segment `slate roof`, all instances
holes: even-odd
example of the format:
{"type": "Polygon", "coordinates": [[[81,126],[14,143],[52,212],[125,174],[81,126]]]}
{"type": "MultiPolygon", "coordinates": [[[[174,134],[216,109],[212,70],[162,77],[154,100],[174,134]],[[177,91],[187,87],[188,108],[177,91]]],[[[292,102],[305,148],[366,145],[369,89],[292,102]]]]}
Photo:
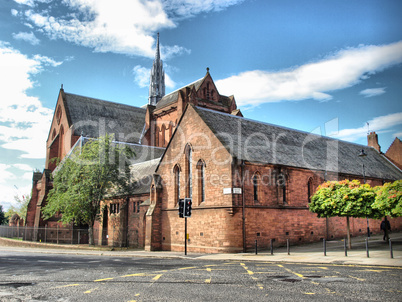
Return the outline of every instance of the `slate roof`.
{"type": "Polygon", "coordinates": [[[194,85],[195,90],[197,91],[201,85],[204,80],[206,76],[204,76],[204,77],[194,82],[189,84],[170,93],[164,96],[156,105],[156,109],[162,108],[177,101],[179,94],[181,90],[187,88],[192,88],[194,85]]]}
{"type": "Polygon", "coordinates": [[[355,175],[363,175],[363,163],[366,176],[391,180],[402,179],[402,172],[393,165],[382,155],[373,148],[296,130],[243,118],[220,112],[198,107],[193,107],[199,115],[233,157],[251,162],[279,165],[355,175]],[[368,155],[364,157],[357,157],[363,148],[368,155]]]}
{"type": "Polygon", "coordinates": [[[134,187],[133,194],[142,194],[149,193],[153,175],[159,163],[160,157],[155,159],[136,164],[130,166],[131,176],[132,174],[132,180],[134,183],[134,187]]]}
{"type": "Polygon", "coordinates": [[[87,137],[91,137],[95,138],[105,134],[104,132],[115,134],[115,140],[133,143],[138,143],[144,126],[145,120],[146,109],[97,99],[68,93],[64,93],[63,98],[65,104],[67,115],[70,125],[74,125],[74,135],[80,136],[82,134],[87,137]]]}

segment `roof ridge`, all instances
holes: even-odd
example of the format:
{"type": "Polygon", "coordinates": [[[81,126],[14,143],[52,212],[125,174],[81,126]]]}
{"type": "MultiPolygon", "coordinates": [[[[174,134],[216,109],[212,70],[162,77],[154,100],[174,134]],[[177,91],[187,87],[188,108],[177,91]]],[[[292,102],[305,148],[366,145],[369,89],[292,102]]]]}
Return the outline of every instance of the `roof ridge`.
{"type": "Polygon", "coordinates": [[[81,95],[72,93],[64,92],[64,93],[66,96],[69,95],[84,98],[90,99],[96,101],[102,102],[110,104],[116,104],[114,105],[129,107],[135,109],[139,109],[145,111],[146,111],[146,109],[139,107],[117,102],[105,100],[97,98],[81,95]]]}
{"type": "Polygon", "coordinates": [[[356,143],[350,142],[336,138],[331,137],[324,135],[314,133],[288,127],[274,124],[266,122],[256,120],[239,116],[232,115],[232,114],[214,110],[212,109],[196,106],[194,106],[195,108],[210,112],[228,116],[229,117],[248,121],[256,123],[279,128],[293,131],[305,134],[312,135],[329,139],[330,140],[338,141],[346,143],[355,145],[366,148],[371,148],[371,147],[364,145],[356,143]]]}

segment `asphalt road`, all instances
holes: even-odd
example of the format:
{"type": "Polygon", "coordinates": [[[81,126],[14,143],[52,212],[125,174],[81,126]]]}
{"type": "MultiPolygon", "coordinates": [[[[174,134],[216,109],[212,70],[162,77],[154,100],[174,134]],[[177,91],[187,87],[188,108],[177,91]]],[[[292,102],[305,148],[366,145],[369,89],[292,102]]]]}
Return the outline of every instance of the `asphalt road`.
{"type": "Polygon", "coordinates": [[[91,256],[31,253],[0,251],[0,301],[117,301],[313,301],[401,301],[402,285],[402,267],[388,267],[353,265],[324,265],[300,263],[219,261],[188,259],[144,258],[91,256]]]}

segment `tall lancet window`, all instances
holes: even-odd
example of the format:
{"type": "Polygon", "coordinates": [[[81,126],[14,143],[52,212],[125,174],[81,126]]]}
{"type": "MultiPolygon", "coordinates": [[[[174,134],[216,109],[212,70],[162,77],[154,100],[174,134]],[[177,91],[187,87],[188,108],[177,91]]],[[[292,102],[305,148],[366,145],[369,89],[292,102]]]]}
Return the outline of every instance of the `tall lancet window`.
{"type": "Polygon", "coordinates": [[[197,164],[198,176],[198,203],[200,204],[205,201],[205,163],[202,161],[204,160],[199,160],[197,164]]]}
{"type": "Polygon", "coordinates": [[[178,203],[180,198],[180,168],[177,164],[174,169],[175,185],[175,205],[176,207],[178,203]]]}
{"type": "Polygon", "coordinates": [[[187,190],[186,188],[187,197],[192,198],[192,150],[190,145],[187,145],[185,150],[186,160],[186,173],[187,173],[186,182],[187,190]]]}

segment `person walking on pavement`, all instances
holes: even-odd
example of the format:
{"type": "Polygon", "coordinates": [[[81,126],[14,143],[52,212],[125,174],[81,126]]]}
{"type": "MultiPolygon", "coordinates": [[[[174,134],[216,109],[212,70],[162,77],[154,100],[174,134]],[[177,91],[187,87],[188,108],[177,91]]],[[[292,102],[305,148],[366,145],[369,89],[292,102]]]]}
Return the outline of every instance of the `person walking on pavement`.
{"type": "Polygon", "coordinates": [[[391,229],[390,223],[387,219],[387,217],[384,217],[384,220],[381,222],[380,229],[384,231],[384,233],[383,240],[388,242],[389,240],[389,236],[388,234],[391,229]]]}

